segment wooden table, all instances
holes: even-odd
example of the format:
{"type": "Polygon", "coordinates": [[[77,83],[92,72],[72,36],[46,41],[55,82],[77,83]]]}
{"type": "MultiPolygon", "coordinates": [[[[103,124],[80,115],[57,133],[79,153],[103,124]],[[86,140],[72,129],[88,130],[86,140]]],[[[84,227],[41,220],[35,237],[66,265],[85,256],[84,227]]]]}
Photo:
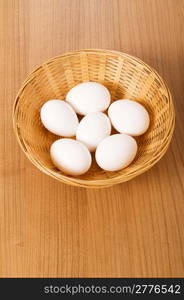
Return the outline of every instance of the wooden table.
{"type": "Polygon", "coordinates": [[[184,80],[184,33],[183,29],[184,19],[184,0],[32,0],[0,0],[0,34],[1,38],[0,49],[0,75],[1,149],[0,164],[1,168],[0,203],[0,277],[7,277],[175,277],[184,276],[184,195],[183,191],[184,175],[183,161],[184,139],[183,129],[184,117],[184,80]],[[171,89],[176,109],[177,122],[174,136],[170,147],[163,159],[148,172],[131,181],[108,189],[94,190],[66,186],[43,174],[30,163],[19,147],[12,129],[12,107],[16,93],[27,75],[37,66],[49,58],[71,50],[93,48],[115,49],[137,56],[155,68],[166,81],[171,89]]]}

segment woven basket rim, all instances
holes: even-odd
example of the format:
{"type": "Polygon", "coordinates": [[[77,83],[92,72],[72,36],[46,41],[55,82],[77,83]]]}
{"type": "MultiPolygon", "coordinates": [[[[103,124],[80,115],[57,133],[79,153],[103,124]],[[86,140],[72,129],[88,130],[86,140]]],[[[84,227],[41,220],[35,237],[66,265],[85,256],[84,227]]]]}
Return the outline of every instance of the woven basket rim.
{"type": "Polygon", "coordinates": [[[76,186],[80,187],[93,188],[97,188],[108,187],[122,182],[122,173],[120,176],[117,172],[118,175],[112,178],[87,180],[82,179],[78,177],[69,177],[62,174],[57,174],[53,171],[49,169],[44,166],[38,161],[29,153],[28,148],[25,144],[23,138],[19,134],[15,116],[20,94],[22,93],[28,83],[34,78],[34,74],[43,66],[56,60],[64,58],[70,56],[74,56],[77,54],[87,53],[110,55],[114,54],[115,57],[120,56],[124,58],[126,57],[139,63],[143,65],[158,77],[164,88],[170,101],[170,105],[172,106],[172,114],[171,123],[168,127],[163,139],[163,143],[157,148],[157,151],[155,151],[153,159],[148,159],[147,163],[148,164],[144,163],[144,169],[138,168],[133,172],[126,175],[126,181],[124,178],[123,183],[143,173],[149,169],[159,161],[165,153],[170,143],[173,134],[175,123],[175,110],[174,105],[170,91],[164,79],[160,76],[156,70],[147,64],[139,58],[136,57],[127,53],[114,50],[100,49],[90,48],[92,49],[86,49],[70,51],[66,53],[61,54],[51,58],[44,62],[33,70],[30,74],[28,74],[17,94],[14,101],[12,114],[13,124],[13,128],[19,144],[21,148],[31,162],[39,169],[43,172],[60,181],[67,184],[76,186]]]}

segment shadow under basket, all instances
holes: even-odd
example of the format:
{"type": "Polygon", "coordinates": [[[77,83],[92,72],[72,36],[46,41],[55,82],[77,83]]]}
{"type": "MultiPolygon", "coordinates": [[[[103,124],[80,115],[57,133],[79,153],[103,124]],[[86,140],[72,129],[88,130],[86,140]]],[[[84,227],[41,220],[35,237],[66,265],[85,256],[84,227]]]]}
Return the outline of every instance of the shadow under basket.
{"type": "Polygon", "coordinates": [[[64,183],[80,187],[95,188],[111,186],[131,179],[151,168],[163,156],[167,149],[171,140],[174,128],[175,118],[175,114],[171,95],[165,83],[155,70],[137,58],[124,53],[114,51],[94,49],[89,49],[67,53],[54,58],[44,63],[29,75],[19,91],[14,104],[13,113],[13,118],[14,128],[17,138],[22,149],[33,164],[45,173],[64,183]],[[111,94],[112,102],[118,99],[127,98],[138,101],[145,106],[149,113],[151,121],[148,131],[143,135],[137,138],[138,148],[138,152],[136,158],[127,168],[114,172],[108,172],[103,170],[98,167],[93,156],[93,162],[91,167],[87,173],[76,177],[64,174],[55,167],[51,161],[49,152],[51,144],[59,137],[51,133],[44,128],[40,120],[40,109],[43,104],[50,99],[59,99],[64,100],[67,93],[73,86],[86,81],[92,81],[99,82],[107,87],[111,94]]]}

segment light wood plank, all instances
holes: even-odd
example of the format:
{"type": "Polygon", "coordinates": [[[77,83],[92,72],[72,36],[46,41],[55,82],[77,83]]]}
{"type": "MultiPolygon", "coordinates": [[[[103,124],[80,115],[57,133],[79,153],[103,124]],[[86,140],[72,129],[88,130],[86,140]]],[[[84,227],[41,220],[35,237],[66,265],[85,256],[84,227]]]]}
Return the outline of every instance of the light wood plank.
{"type": "Polygon", "coordinates": [[[184,277],[184,199],[183,194],[184,173],[183,162],[184,136],[183,132],[184,114],[183,87],[184,70],[183,66],[184,40],[183,32],[184,0],[36,0],[0,0],[0,38],[0,77],[1,81],[0,94],[1,131],[0,182],[0,277],[7,277],[151,277],[184,277]],[[120,50],[139,57],[158,70],[167,82],[171,90],[176,108],[177,120],[174,137],[167,153],[157,165],[146,173],[129,182],[108,189],[98,190],[89,190],[67,186],[53,180],[36,169],[27,159],[21,151],[16,141],[12,128],[12,107],[15,96],[25,76],[41,63],[50,58],[70,50],[83,48],[99,48],[120,50]]]}

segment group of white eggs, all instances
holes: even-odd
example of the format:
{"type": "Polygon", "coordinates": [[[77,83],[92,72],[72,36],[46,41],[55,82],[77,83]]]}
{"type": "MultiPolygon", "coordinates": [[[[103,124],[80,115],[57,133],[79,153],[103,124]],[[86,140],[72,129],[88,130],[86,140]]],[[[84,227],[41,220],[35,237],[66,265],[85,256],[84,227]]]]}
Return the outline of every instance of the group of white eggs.
{"type": "Polygon", "coordinates": [[[63,137],[54,142],[50,148],[50,153],[52,161],[57,168],[68,174],[75,175],[81,175],[88,171],[92,162],[91,152],[95,152],[96,161],[99,167],[107,171],[116,171],[127,167],[135,158],[137,151],[137,145],[136,140],[131,136],[137,136],[145,133],[149,126],[150,120],[148,112],[142,105],[135,101],[125,99],[114,101],[110,106],[111,97],[107,88],[101,84],[94,82],[84,82],[73,87],[66,95],[66,101],[56,99],[47,101],[42,107],[40,114],[41,120],[46,129],[53,133],[63,137]],[[110,135],[112,125],[119,133],[110,135]],[[79,121],[77,114],[85,116],[79,121]],[[103,113],[108,107],[108,116],[103,113]],[[70,138],[76,136],[76,139],[70,138]]]}

